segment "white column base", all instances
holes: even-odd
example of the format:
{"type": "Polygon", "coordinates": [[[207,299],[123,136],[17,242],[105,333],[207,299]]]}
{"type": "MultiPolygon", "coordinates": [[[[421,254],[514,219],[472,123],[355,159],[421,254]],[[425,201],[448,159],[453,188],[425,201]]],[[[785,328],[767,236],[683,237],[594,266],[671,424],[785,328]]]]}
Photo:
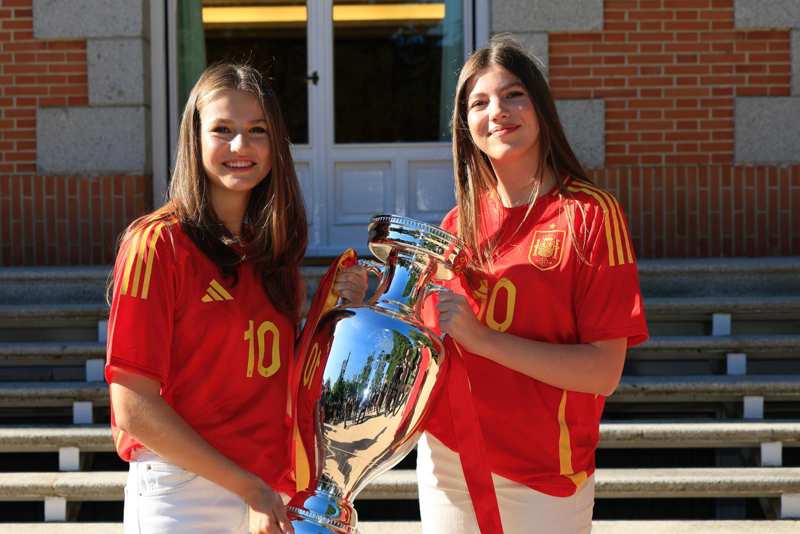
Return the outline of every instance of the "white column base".
{"type": "Polygon", "coordinates": [[[46,497],[44,504],[44,520],[47,522],[53,522],[57,521],[61,522],[66,521],[66,499],[61,497],[46,497]]]}
{"type": "Polygon", "coordinates": [[[63,447],[59,449],[59,471],[80,471],[80,450],[76,447],[63,447]]]}
{"type": "Polygon", "coordinates": [[[712,313],[712,336],[730,336],[732,331],[731,321],[731,314],[723,313],[712,313]]]}
{"type": "Polygon", "coordinates": [[[93,403],[90,401],[77,401],[73,403],[73,424],[93,424],[93,403]]]}
{"type": "Polygon", "coordinates": [[[781,512],[780,514],[782,519],[793,519],[800,518],[800,494],[785,494],[781,496],[781,512]]]}
{"type": "Polygon", "coordinates": [[[768,442],[761,444],[761,467],[777,467],[782,466],[782,442],[768,442]]]}
{"type": "Polygon", "coordinates": [[[104,381],[104,374],[105,360],[101,359],[90,359],[85,362],[85,378],[87,382],[98,381],[104,381]]]}
{"type": "Polygon", "coordinates": [[[743,411],[745,419],[764,419],[764,398],[761,396],[745,396],[743,400],[744,407],[743,411]]]}
{"type": "Polygon", "coordinates": [[[747,355],[744,353],[728,353],[726,356],[726,370],[728,375],[747,375],[747,355]]]}

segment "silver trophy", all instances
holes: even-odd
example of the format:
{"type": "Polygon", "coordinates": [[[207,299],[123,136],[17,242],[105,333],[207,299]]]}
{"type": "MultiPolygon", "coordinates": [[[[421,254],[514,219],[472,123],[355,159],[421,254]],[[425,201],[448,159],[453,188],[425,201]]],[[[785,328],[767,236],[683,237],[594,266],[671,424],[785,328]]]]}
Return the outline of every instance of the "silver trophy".
{"type": "Polygon", "coordinates": [[[295,495],[288,505],[289,518],[297,534],[355,533],[358,520],[352,502],[368,483],[395,465],[410,452],[418,440],[427,405],[438,390],[435,386],[443,364],[444,353],[442,341],[419,321],[419,308],[427,293],[437,290],[434,281],[451,279],[465,264],[464,248],[459,239],[435,226],[400,216],[382,215],[372,218],[369,227],[369,248],[380,262],[361,262],[381,278],[374,293],[363,305],[337,305],[320,319],[305,353],[299,355],[299,393],[296,406],[299,431],[309,462],[309,487],[295,495]]]}

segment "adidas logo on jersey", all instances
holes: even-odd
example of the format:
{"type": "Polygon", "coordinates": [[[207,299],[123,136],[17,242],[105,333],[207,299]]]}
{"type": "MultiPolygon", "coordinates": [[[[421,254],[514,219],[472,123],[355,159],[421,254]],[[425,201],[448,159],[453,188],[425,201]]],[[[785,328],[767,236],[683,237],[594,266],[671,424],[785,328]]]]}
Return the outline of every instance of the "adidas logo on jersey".
{"type": "Polygon", "coordinates": [[[220,301],[233,300],[233,296],[218,282],[214,279],[212,279],[207,289],[205,294],[202,298],[201,301],[205,303],[215,301],[220,301]]]}

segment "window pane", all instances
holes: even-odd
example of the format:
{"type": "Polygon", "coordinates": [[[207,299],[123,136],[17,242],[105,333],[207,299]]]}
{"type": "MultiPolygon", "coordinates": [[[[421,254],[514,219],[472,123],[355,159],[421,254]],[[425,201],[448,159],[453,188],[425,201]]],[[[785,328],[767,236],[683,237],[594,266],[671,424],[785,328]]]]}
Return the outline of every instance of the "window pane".
{"type": "Polygon", "coordinates": [[[457,72],[463,59],[462,0],[422,0],[401,2],[397,0],[335,0],[334,5],[334,87],[335,141],[339,143],[449,140],[450,113],[457,72]]]}
{"type": "Polygon", "coordinates": [[[260,70],[270,81],[279,98],[292,143],[308,143],[308,95],[305,77],[307,73],[307,12],[304,0],[263,0],[257,1],[203,0],[203,17],[207,60],[209,64],[218,61],[247,61],[260,70]]]}

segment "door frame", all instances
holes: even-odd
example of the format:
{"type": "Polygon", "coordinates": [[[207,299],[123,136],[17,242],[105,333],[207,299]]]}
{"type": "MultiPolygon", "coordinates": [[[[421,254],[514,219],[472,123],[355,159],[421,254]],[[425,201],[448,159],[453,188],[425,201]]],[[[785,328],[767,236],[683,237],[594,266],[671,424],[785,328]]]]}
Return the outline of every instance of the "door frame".
{"type": "MultiPolygon", "coordinates": [[[[334,144],[333,43],[332,0],[307,1],[307,65],[309,73],[317,71],[320,83],[307,85],[308,103],[309,143],[292,145],[292,154],[295,159],[306,203],[309,222],[309,256],[328,256],[337,254],[342,248],[342,243],[331,243],[330,226],[333,221],[334,192],[330,182],[335,177],[337,161],[370,161],[370,157],[400,163],[411,161],[417,156],[423,160],[450,158],[450,142],[334,144]]],[[[152,199],[154,207],[161,205],[165,198],[169,176],[174,165],[179,122],[177,70],[177,2],[150,2],[150,47],[151,113],[152,199]]],[[[474,49],[488,42],[490,30],[490,0],[463,0],[464,59],[474,49]]],[[[393,211],[408,215],[407,204],[399,189],[405,185],[403,172],[399,172],[389,186],[394,197],[393,211]]],[[[360,254],[366,252],[366,244],[352,243],[360,254]]]]}

